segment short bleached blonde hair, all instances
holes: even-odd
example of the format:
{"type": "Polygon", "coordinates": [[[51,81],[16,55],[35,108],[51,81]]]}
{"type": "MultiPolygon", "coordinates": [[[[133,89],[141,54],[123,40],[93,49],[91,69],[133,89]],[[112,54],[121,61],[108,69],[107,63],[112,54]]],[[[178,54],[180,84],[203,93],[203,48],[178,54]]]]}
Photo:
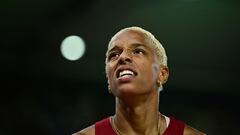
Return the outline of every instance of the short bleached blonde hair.
{"type": "Polygon", "coordinates": [[[119,35],[124,32],[129,31],[138,32],[136,33],[142,34],[145,39],[145,40],[147,43],[147,45],[151,47],[157,57],[157,63],[160,64],[167,66],[167,58],[165,50],[161,43],[157,40],[153,34],[146,30],[142,28],[135,26],[131,27],[129,27],[122,29],[113,36],[110,41],[108,45],[108,49],[106,53],[106,63],[107,61],[107,56],[109,49],[111,49],[113,44],[112,43],[118,35],[119,35]]]}

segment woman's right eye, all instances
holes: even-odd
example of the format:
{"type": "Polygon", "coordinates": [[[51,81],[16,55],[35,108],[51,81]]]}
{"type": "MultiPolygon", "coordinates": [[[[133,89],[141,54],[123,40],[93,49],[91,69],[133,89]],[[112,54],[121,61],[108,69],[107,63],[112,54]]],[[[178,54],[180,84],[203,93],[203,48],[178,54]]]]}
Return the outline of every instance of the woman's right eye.
{"type": "Polygon", "coordinates": [[[121,55],[119,53],[115,52],[111,53],[110,53],[108,57],[108,60],[113,60],[119,57],[121,55]]]}

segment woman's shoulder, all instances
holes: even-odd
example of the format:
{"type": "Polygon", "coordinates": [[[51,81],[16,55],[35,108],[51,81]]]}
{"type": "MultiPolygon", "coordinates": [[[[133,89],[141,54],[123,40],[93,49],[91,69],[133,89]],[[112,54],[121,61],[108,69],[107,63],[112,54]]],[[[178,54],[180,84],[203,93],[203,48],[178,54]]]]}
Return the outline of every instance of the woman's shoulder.
{"type": "Polygon", "coordinates": [[[194,128],[188,125],[185,125],[184,130],[184,135],[206,135],[206,134],[201,132],[194,128]]]}
{"type": "Polygon", "coordinates": [[[177,131],[176,128],[180,130],[178,132],[181,133],[183,132],[183,135],[205,135],[207,134],[203,133],[200,131],[190,126],[184,122],[180,120],[173,118],[175,117],[171,117],[169,118],[170,120],[170,127],[171,127],[170,129],[175,132],[177,131]],[[180,126],[180,129],[179,128],[180,126]]]}
{"type": "Polygon", "coordinates": [[[88,127],[83,129],[82,130],[77,132],[71,135],[95,135],[95,125],[92,125],[88,127]]]}
{"type": "MultiPolygon", "coordinates": [[[[95,122],[96,123],[79,131],[71,135],[95,135],[95,130],[97,129],[101,129],[101,131],[104,131],[104,133],[106,129],[110,129],[109,128],[110,117],[107,117],[99,121],[95,122]],[[102,130],[103,129],[105,130],[102,130]]],[[[96,130],[98,131],[100,131],[98,130],[96,130]]]]}

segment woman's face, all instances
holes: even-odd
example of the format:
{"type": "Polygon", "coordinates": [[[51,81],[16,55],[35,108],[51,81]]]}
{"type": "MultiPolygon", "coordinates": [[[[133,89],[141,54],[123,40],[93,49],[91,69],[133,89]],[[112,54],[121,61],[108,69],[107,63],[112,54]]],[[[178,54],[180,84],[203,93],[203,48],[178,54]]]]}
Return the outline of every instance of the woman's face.
{"type": "Polygon", "coordinates": [[[107,55],[106,70],[109,86],[111,91],[114,95],[119,97],[124,96],[128,96],[148,93],[154,90],[158,90],[157,82],[160,72],[160,68],[156,61],[156,57],[153,50],[150,46],[145,40],[143,35],[138,32],[132,31],[126,31],[116,36],[112,42],[112,47],[108,50],[107,55]]]}

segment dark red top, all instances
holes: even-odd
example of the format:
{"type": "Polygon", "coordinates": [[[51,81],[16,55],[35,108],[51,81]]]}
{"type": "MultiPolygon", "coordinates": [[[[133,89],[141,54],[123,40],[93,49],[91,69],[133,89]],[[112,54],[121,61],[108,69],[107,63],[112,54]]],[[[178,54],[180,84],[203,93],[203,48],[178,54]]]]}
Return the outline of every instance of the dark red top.
{"type": "MultiPolygon", "coordinates": [[[[185,124],[183,122],[176,119],[172,117],[170,117],[170,122],[166,130],[165,130],[163,135],[183,135],[184,128],[185,124]]],[[[110,118],[105,118],[107,119],[104,119],[95,123],[95,135],[116,135],[116,134],[112,128],[111,124],[110,123],[110,118]]]]}

